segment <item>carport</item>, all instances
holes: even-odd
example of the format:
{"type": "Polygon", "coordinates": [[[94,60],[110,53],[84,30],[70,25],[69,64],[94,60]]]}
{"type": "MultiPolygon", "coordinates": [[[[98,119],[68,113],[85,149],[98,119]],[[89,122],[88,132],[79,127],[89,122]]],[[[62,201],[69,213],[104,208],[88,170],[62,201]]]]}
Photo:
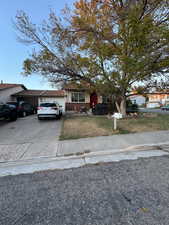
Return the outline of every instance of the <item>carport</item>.
{"type": "Polygon", "coordinates": [[[64,113],[65,111],[65,106],[66,98],[66,94],[64,90],[26,90],[22,91],[11,96],[16,97],[17,101],[24,101],[28,102],[34,106],[35,107],[37,107],[40,103],[45,102],[56,102],[63,107],[62,108],[64,113]]]}

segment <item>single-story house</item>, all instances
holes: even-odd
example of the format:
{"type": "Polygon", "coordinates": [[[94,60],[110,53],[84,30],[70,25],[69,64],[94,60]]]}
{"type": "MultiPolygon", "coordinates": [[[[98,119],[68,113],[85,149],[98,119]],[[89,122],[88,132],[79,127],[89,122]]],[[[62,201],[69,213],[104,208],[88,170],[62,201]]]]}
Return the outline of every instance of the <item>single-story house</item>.
{"type": "Polygon", "coordinates": [[[147,96],[148,97],[147,108],[151,108],[160,107],[162,105],[164,105],[169,104],[169,90],[167,91],[168,90],[164,90],[164,91],[148,93],[147,96]]]}
{"type": "Polygon", "coordinates": [[[135,94],[132,94],[134,95],[129,96],[129,98],[133,104],[136,104],[140,106],[145,104],[146,102],[146,97],[145,97],[142,95],[137,94],[139,95],[135,94]]]}
{"type": "Polygon", "coordinates": [[[5,103],[10,101],[14,101],[17,99],[12,95],[15,94],[24,90],[27,90],[25,86],[21,84],[15,84],[3,83],[1,80],[0,87],[0,102],[1,102],[5,103]]]}
{"type": "Polygon", "coordinates": [[[49,102],[55,102],[60,103],[58,104],[62,106],[63,112],[65,112],[66,92],[64,90],[24,90],[20,92],[12,95],[14,97],[18,100],[16,101],[25,101],[30,103],[36,107],[42,103],[49,102]]]}
{"type": "Polygon", "coordinates": [[[62,90],[31,90],[27,89],[24,85],[20,84],[11,84],[1,83],[0,86],[0,101],[2,102],[17,101],[25,101],[30,103],[34,106],[37,107],[40,103],[45,102],[57,102],[62,106],[63,110],[63,112],[68,111],[80,111],[80,108],[83,107],[90,108],[99,103],[106,103],[108,102],[108,98],[106,96],[102,96],[98,94],[89,87],[85,85],[84,85],[80,87],[75,84],[69,84],[65,86],[62,90]]]}
{"type": "Polygon", "coordinates": [[[85,85],[82,87],[78,86],[75,84],[68,84],[63,87],[63,91],[64,89],[66,93],[66,111],[80,111],[81,106],[82,107],[91,108],[97,104],[100,103],[106,103],[109,101],[107,96],[102,96],[94,91],[95,90],[90,89],[90,87],[86,87],[85,85]]]}

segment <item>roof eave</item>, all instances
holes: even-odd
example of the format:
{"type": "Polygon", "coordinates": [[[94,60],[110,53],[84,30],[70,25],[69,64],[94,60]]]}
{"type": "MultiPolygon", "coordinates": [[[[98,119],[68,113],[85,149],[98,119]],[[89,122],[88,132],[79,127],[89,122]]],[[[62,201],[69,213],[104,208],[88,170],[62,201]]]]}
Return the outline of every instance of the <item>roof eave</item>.
{"type": "Polygon", "coordinates": [[[21,86],[24,90],[28,90],[27,89],[24,85],[20,84],[22,85],[19,85],[11,87],[0,88],[0,92],[1,91],[8,89],[15,88],[21,86]]]}

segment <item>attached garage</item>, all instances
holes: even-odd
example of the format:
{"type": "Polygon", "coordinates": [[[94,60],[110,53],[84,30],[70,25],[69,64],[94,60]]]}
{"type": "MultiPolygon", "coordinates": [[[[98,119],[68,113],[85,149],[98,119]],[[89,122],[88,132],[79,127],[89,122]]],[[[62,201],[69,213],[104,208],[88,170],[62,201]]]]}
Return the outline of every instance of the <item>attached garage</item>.
{"type": "Polygon", "coordinates": [[[35,107],[37,107],[40,103],[49,102],[51,103],[58,102],[61,107],[62,105],[63,113],[65,112],[66,94],[64,90],[25,90],[13,95],[13,96],[17,98],[18,101],[25,101],[30,103],[35,107]]]}
{"type": "Polygon", "coordinates": [[[65,105],[66,101],[65,97],[39,97],[38,100],[39,102],[38,103],[40,106],[40,103],[50,102],[51,103],[57,102],[61,107],[62,105],[63,112],[65,112],[65,105]]]}

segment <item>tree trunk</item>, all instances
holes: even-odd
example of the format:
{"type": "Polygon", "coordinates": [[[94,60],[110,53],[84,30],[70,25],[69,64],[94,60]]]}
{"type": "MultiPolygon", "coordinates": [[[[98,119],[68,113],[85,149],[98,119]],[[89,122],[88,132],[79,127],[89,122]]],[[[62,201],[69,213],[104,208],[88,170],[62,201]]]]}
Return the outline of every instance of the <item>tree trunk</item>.
{"type": "Polygon", "coordinates": [[[120,103],[120,105],[116,100],[115,104],[116,104],[117,111],[123,115],[124,118],[126,115],[126,98],[124,97],[122,97],[120,103]]]}
{"type": "Polygon", "coordinates": [[[120,109],[121,113],[125,118],[126,114],[126,99],[127,98],[123,97],[120,104],[120,109]]]}
{"type": "Polygon", "coordinates": [[[117,101],[115,103],[118,113],[121,113],[120,107],[117,101]]]}

